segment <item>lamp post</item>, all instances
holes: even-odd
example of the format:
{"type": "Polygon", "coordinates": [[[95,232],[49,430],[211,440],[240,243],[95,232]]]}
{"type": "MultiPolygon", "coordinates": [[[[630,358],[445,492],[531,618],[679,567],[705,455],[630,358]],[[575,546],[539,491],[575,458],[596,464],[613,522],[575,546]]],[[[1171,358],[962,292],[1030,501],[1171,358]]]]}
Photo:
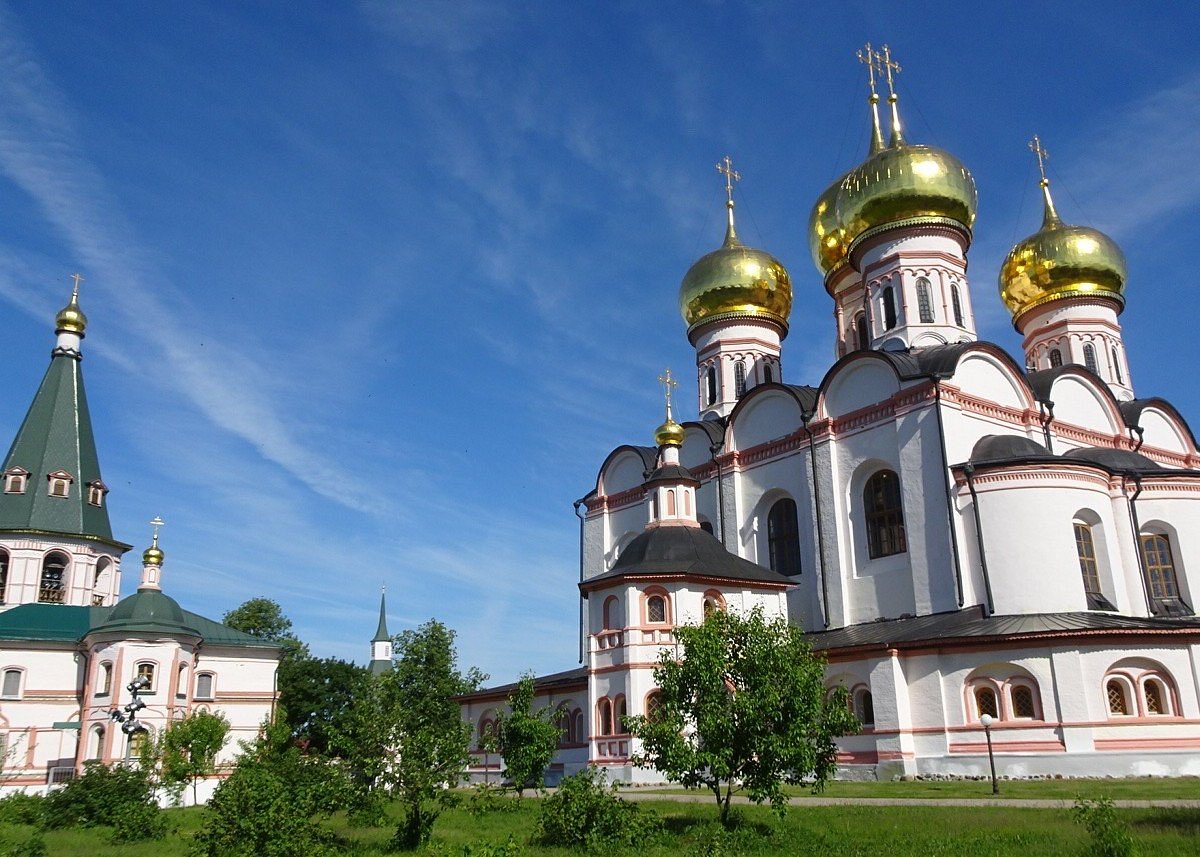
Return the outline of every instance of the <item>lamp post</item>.
{"type": "Polygon", "coordinates": [[[993,720],[992,716],[988,714],[983,714],[980,718],[980,722],[984,729],[987,743],[993,795],[999,795],[998,778],[997,780],[991,735],[990,730],[993,720]]]}
{"type": "Polygon", "coordinates": [[[131,702],[122,709],[113,708],[109,713],[110,719],[115,723],[120,723],[122,732],[128,737],[125,753],[125,759],[126,765],[130,761],[132,746],[132,736],[138,732],[146,732],[146,727],[137,721],[137,712],[146,707],[146,703],[139,698],[140,692],[149,689],[151,682],[147,676],[139,676],[126,686],[131,695],[131,702]]]}

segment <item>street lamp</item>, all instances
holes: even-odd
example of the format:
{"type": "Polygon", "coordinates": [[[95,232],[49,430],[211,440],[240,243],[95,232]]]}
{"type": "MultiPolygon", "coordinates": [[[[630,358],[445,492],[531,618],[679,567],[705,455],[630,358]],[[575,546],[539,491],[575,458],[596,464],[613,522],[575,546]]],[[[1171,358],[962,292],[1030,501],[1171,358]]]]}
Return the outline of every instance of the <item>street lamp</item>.
{"type": "Polygon", "coordinates": [[[999,790],[998,781],[996,772],[990,728],[994,718],[988,714],[983,714],[980,718],[980,722],[984,729],[987,743],[993,795],[999,795],[999,790]]]}
{"type": "Polygon", "coordinates": [[[139,694],[150,687],[151,683],[149,678],[143,675],[136,678],[125,687],[131,693],[132,701],[121,709],[114,708],[109,713],[110,719],[115,723],[120,723],[122,732],[129,737],[126,748],[125,757],[125,763],[129,762],[132,749],[132,736],[138,732],[146,732],[146,727],[137,721],[137,712],[146,707],[146,703],[139,698],[139,694]]]}

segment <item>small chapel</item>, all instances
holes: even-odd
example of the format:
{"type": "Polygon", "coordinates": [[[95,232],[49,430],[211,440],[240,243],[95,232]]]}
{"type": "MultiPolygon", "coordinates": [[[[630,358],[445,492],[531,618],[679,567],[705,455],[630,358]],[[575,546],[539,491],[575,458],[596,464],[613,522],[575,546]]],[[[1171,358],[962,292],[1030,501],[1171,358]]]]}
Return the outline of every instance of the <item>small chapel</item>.
{"type": "MultiPolygon", "coordinates": [[[[622,782],[652,782],[660,775],[632,763],[638,749],[623,720],[655,710],[654,664],[675,642],[675,629],[715,610],[762,611],[798,624],[827,662],[827,686],[846,688],[861,729],[839,740],[839,776],[986,775],[988,722],[998,762],[1008,776],[1200,775],[1200,622],[1194,611],[1200,571],[1200,453],[1193,430],[1166,398],[1136,390],[1119,319],[1126,307],[1128,272],[1120,247],[1096,228],[1064,222],[1055,208],[1040,138],[1030,142],[1039,169],[1043,221],[1002,260],[996,294],[1023,340],[1021,360],[977,336],[968,264],[977,204],[975,180],[951,152],[908,139],[901,118],[889,49],[859,51],[867,71],[870,143],[864,159],[818,195],[807,224],[812,257],[826,292],[800,296],[807,308],[828,301],[834,362],[822,378],[794,379],[785,371],[783,346],[796,296],[789,273],[773,255],[742,243],[735,220],[734,182],[740,179],[728,156],[718,164],[728,197],[724,241],[687,270],[679,290],[680,309],[695,356],[694,420],[675,421],[668,372],[666,417],[649,446],[634,442],[615,446],[577,506],[580,521],[581,667],[536,679],[537,705],[550,707],[563,731],[549,781],[591,765],[622,782]],[[880,115],[882,87],[887,91],[888,134],[880,115]]],[[[512,684],[463,697],[463,713],[479,738],[493,729],[512,684]]],[[[479,746],[470,772],[474,778],[496,777],[501,760],[479,746]]]]}

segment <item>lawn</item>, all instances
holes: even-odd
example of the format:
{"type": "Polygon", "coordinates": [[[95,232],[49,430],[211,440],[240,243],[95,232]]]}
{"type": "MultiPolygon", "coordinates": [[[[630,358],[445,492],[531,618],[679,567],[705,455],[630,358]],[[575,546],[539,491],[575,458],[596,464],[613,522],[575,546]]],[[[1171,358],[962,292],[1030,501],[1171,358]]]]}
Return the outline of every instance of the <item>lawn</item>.
{"type": "MultiPolygon", "coordinates": [[[[944,855],[1018,856],[1082,854],[1088,836],[1064,810],[987,807],[969,808],[857,806],[793,807],[782,821],[761,807],[742,807],[743,828],[722,842],[714,842],[714,808],[708,804],[644,803],[664,820],[665,833],[635,850],[638,855],[698,854],[797,855],[886,855],[893,857],[944,855]]],[[[529,855],[567,855],[572,851],[528,845],[536,824],[539,800],[529,797],[515,810],[474,816],[462,809],[446,810],[435,825],[433,853],[444,855],[479,855],[483,844],[500,845],[511,838],[529,855]]],[[[46,834],[47,853],[56,857],[127,857],[131,853],[153,854],[157,857],[186,857],[188,837],[202,826],[207,809],[169,810],[176,831],[162,842],[118,846],[108,843],[107,829],[56,831],[46,834]]],[[[1131,825],[1141,852],[1162,857],[1197,854],[1200,849],[1200,809],[1120,810],[1120,817],[1131,825]]],[[[391,829],[349,828],[341,817],[333,821],[335,831],[357,847],[349,853],[364,855],[381,854],[391,829]]],[[[2,832],[10,841],[27,839],[30,830],[10,828],[2,832]]]]}

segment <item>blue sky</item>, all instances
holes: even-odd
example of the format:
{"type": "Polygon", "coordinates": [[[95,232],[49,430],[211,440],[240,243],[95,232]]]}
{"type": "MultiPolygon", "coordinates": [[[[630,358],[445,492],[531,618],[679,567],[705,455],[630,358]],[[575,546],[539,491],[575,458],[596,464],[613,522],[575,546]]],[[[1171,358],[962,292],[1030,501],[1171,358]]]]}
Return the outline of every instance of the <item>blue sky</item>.
{"type": "MultiPolygon", "coordinates": [[[[949,148],[975,173],[981,201],[969,271],[982,336],[1016,351],[1020,344],[996,295],[995,274],[1006,250],[1040,222],[1029,136],[1042,135],[1063,218],[1107,230],[1123,248],[1131,266],[1124,334],[1139,395],[1163,395],[1200,422],[1190,267],[1200,219],[1200,61],[1191,41],[1200,10],[1183,4],[841,4],[810,13],[806,4],[295,3],[17,4],[0,6],[0,309],[4,335],[0,445],[13,436],[50,355],[52,318],[79,269],[90,325],[84,367],[117,537],[144,548],[153,515],[164,517],[165,587],[189,608],[214,617],[256,594],[278,599],[315,652],[365,660],[381,584],[387,584],[393,632],[435,615],[458,630],[461,658],[501,679],[575,664],[578,526],[570,504],[590,489],[605,453],[621,442],[647,442],[662,408],[655,376],[667,365],[689,378],[693,359],[675,297],[688,265],[720,242],[723,190],[712,164],[728,152],[741,172],[738,231],[790,269],[797,297],[784,353],[785,381],[816,384],[833,358],[831,306],[807,252],[806,221],[815,195],[866,152],[865,75],[853,55],[864,41],[889,42],[905,70],[898,80],[909,139],[949,148]]],[[[125,564],[125,591],[137,587],[137,554],[125,564]]]]}

